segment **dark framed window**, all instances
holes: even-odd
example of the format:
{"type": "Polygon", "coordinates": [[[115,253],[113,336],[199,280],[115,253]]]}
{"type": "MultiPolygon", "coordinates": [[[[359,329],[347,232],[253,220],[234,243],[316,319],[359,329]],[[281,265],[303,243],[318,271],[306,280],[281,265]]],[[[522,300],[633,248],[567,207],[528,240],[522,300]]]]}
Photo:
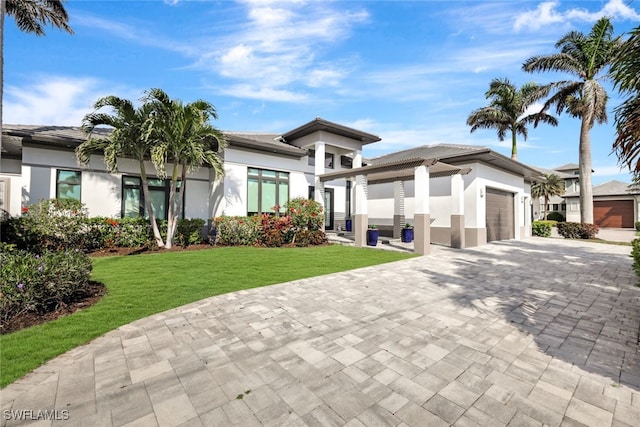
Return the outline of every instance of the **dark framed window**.
{"type": "MultiPolygon", "coordinates": [[[[328,169],[334,169],[334,159],[335,157],[333,153],[329,153],[325,152],[325,162],[324,167],[328,169]]],[[[308,161],[308,165],[313,166],[315,166],[315,150],[309,150],[308,161]]]]}
{"type": "MultiPolygon", "coordinates": [[[[146,210],[141,178],[134,176],[123,176],[122,181],[122,192],[121,217],[148,217],[148,213],[146,210]]],[[[171,181],[155,178],[151,178],[147,180],[152,207],[157,218],[162,219],[167,219],[168,215],[168,211],[171,181]]],[[[178,197],[183,197],[184,202],[184,193],[181,189],[182,185],[181,180],[177,184],[177,196],[175,202],[177,207],[178,197]]],[[[184,204],[183,202],[180,218],[184,218],[184,204]]]]}
{"type": "Polygon", "coordinates": [[[559,205],[560,204],[553,204],[553,211],[558,211],[559,205]]]}
{"type": "Polygon", "coordinates": [[[56,199],[71,199],[81,201],[81,171],[65,170],[58,169],[56,179],[56,199]]]}
{"type": "Polygon", "coordinates": [[[254,168],[248,168],[247,193],[247,214],[252,215],[266,213],[274,213],[273,207],[280,206],[279,213],[285,213],[285,205],[289,199],[289,173],[277,171],[254,168]]]}
{"type": "Polygon", "coordinates": [[[340,157],[341,167],[344,168],[350,169],[353,168],[353,159],[347,156],[343,156],[345,155],[341,156],[340,157]]]}
{"type": "Polygon", "coordinates": [[[561,209],[562,211],[566,211],[566,203],[562,203],[561,205],[561,209]]]}

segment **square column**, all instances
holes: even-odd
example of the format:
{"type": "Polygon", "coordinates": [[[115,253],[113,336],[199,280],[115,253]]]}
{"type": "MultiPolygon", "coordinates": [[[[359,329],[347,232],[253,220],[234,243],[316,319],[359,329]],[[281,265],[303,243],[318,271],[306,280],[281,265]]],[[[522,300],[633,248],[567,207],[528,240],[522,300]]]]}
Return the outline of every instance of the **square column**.
{"type": "Polygon", "coordinates": [[[464,183],[462,175],[456,174],[451,177],[451,248],[465,248],[465,230],[464,207],[464,183]]]}
{"type": "Polygon", "coordinates": [[[421,255],[428,255],[430,252],[430,206],[429,175],[429,170],[427,166],[422,165],[417,167],[414,173],[415,179],[415,191],[414,238],[414,251],[421,255]]]}
{"type": "Polygon", "coordinates": [[[362,247],[366,246],[367,230],[368,226],[367,195],[367,178],[363,175],[357,175],[355,181],[355,214],[353,224],[354,229],[355,245],[357,247],[362,247]]]}
{"type": "MultiPolygon", "coordinates": [[[[325,159],[325,143],[322,141],[317,141],[315,144],[315,161],[314,172],[315,176],[314,185],[314,200],[322,206],[325,217],[328,214],[325,210],[326,207],[324,201],[325,194],[324,187],[324,182],[320,181],[320,177],[325,171],[324,165],[325,159]]],[[[323,227],[324,230],[324,224],[323,227]]]]}
{"type": "Polygon", "coordinates": [[[405,216],[404,208],[405,204],[405,196],[404,181],[394,181],[394,206],[393,229],[393,238],[397,239],[401,237],[401,230],[404,226],[405,216]]]}

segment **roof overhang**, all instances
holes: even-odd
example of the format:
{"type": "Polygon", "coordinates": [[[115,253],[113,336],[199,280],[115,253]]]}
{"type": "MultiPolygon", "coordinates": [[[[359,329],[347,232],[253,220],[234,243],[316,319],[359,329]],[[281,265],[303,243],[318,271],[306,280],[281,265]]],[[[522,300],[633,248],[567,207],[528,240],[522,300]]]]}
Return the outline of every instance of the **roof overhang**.
{"type": "Polygon", "coordinates": [[[225,136],[231,147],[246,148],[266,152],[274,153],[299,158],[306,156],[307,154],[306,150],[280,142],[276,143],[266,143],[243,137],[242,136],[225,133],[225,136]]]}
{"type": "Polygon", "coordinates": [[[514,160],[488,149],[482,151],[478,151],[465,155],[461,155],[441,158],[443,160],[452,165],[477,161],[481,161],[486,164],[523,176],[526,181],[537,181],[541,174],[539,170],[514,160]]]}
{"type": "Polygon", "coordinates": [[[325,182],[340,179],[355,179],[356,176],[361,175],[367,176],[367,180],[369,184],[375,184],[399,181],[415,180],[415,168],[426,165],[429,169],[429,176],[434,178],[450,176],[459,174],[464,175],[470,172],[471,168],[462,168],[450,165],[446,163],[440,162],[436,159],[413,158],[409,159],[351,169],[324,174],[319,177],[321,182],[325,182]]]}
{"type": "Polygon", "coordinates": [[[375,142],[380,141],[380,137],[335,123],[319,118],[317,118],[309,122],[282,135],[285,141],[289,142],[303,137],[317,131],[326,131],[341,136],[353,139],[360,142],[364,145],[375,142]]]}

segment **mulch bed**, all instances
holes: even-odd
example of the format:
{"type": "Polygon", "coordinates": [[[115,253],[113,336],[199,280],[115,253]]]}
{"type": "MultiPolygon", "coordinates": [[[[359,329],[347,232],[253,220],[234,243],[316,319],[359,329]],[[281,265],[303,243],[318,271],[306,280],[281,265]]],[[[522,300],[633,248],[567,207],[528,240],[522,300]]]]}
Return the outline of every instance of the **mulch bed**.
{"type": "Polygon", "coordinates": [[[96,304],[107,292],[106,288],[103,284],[96,282],[90,282],[87,288],[87,292],[82,299],[71,303],[62,305],[53,311],[41,314],[37,313],[25,313],[14,318],[7,322],[3,323],[0,327],[0,334],[6,334],[17,331],[21,329],[41,324],[72,314],[78,311],[96,304]]]}

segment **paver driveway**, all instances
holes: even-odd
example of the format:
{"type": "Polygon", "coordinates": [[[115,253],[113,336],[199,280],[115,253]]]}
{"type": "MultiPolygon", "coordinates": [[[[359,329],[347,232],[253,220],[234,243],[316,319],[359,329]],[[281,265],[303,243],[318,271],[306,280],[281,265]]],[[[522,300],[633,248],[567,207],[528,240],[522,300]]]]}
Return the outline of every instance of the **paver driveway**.
{"type": "Polygon", "coordinates": [[[57,358],[2,391],[3,424],[14,425],[19,410],[59,410],[53,425],[119,426],[316,425],[382,426],[386,425],[433,426],[568,425],[611,426],[638,425],[640,418],[640,359],[639,348],[640,296],[627,247],[535,238],[522,242],[502,242],[462,251],[433,246],[431,256],[214,297],[135,322],[57,358]]]}

